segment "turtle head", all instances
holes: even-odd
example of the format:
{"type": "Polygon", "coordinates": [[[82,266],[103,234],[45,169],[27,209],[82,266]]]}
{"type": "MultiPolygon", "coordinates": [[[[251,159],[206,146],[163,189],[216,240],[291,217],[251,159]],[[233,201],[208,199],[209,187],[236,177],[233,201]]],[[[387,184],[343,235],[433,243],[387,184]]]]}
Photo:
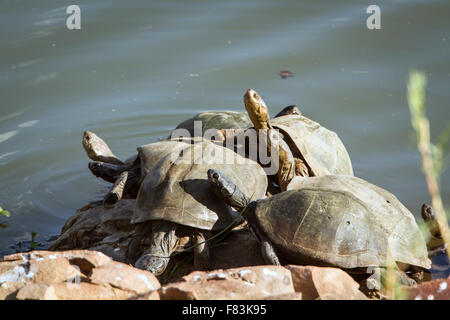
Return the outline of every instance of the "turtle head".
{"type": "Polygon", "coordinates": [[[101,161],[114,164],[123,164],[113,153],[106,142],[93,132],[87,130],[83,132],[82,144],[88,156],[91,160],[97,161],[101,161]]]}
{"type": "Polygon", "coordinates": [[[236,188],[236,185],[230,180],[224,174],[218,170],[214,169],[209,169],[207,172],[209,182],[210,182],[212,186],[215,193],[221,198],[226,199],[231,198],[236,188]]]}
{"type": "Polygon", "coordinates": [[[225,174],[220,171],[216,169],[210,169],[207,171],[208,179],[215,193],[229,205],[235,208],[239,211],[242,211],[247,205],[249,201],[248,197],[238,188],[236,184],[231,181],[225,174]]]}
{"type": "Polygon", "coordinates": [[[90,158],[91,156],[91,155],[95,157],[95,147],[97,143],[96,140],[97,142],[100,138],[94,133],[90,131],[87,130],[83,132],[82,144],[87,153],[90,158]]]}
{"type": "Polygon", "coordinates": [[[248,89],[244,96],[244,101],[245,107],[249,116],[256,130],[263,129],[269,129],[270,127],[269,120],[269,116],[268,109],[264,101],[257,92],[252,89],[248,89]]]}
{"type": "Polygon", "coordinates": [[[436,217],[434,210],[430,205],[424,204],[423,203],[421,210],[421,214],[424,221],[433,221],[437,218],[436,217]]]}
{"type": "Polygon", "coordinates": [[[115,183],[120,174],[125,170],[123,166],[97,161],[92,161],[94,162],[89,162],[88,167],[94,176],[99,177],[106,181],[113,183],[115,183]]]}
{"type": "Polygon", "coordinates": [[[275,118],[287,115],[301,115],[301,111],[298,109],[296,105],[289,105],[281,110],[274,118],[275,118]]]}

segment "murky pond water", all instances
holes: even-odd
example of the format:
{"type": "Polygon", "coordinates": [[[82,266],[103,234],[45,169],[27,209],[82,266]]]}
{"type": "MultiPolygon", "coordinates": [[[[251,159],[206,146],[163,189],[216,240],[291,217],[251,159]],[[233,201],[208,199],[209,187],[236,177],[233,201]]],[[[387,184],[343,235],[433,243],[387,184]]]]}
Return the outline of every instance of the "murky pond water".
{"type": "MultiPolygon", "coordinates": [[[[124,158],[132,154],[137,146],[162,138],[181,121],[198,112],[206,110],[244,110],[242,96],[247,88],[253,88],[262,94],[273,114],[286,105],[297,104],[306,116],[337,132],[347,147],[353,162],[355,174],[391,191],[419,218],[420,206],[429,199],[410,122],[405,91],[409,69],[419,68],[428,75],[427,104],[434,140],[450,119],[450,1],[387,1],[381,4],[381,30],[368,30],[366,25],[368,1],[310,1],[135,1],[76,1],[81,9],[81,30],[67,30],[66,25],[66,8],[74,1],[33,1],[3,0],[0,4],[0,204],[12,213],[10,218],[0,218],[8,227],[0,230],[0,255],[14,250],[9,245],[22,240],[30,240],[32,230],[42,236],[57,234],[68,217],[90,200],[101,199],[108,185],[92,176],[87,167],[88,160],[81,145],[81,133],[87,129],[96,132],[107,141],[118,156],[124,158]],[[294,77],[282,79],[277,74],[281,69],[294,72],[294,77]]],[[[442,177],[442,192],[445,205],[450,206],[450,177],[448,169],[442,177]]]]}

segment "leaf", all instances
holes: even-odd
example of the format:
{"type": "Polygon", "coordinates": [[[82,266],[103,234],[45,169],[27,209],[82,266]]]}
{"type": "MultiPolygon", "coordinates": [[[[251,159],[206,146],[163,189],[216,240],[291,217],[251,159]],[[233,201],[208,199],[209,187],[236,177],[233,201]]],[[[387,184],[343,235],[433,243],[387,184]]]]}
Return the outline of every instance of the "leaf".
{"type": "Polygon", "coordinates": [[[4,210],[0,205],[0,215],[7,216],[5,217],[10,217],[10,213],[6,210],[4,210]]]}

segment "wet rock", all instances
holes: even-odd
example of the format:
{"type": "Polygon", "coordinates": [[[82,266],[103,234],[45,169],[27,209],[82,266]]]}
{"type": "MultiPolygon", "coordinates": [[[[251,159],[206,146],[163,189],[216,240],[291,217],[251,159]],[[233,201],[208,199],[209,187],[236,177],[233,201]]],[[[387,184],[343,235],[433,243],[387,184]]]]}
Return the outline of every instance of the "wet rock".
{"type": "Polygon", "coordinates": [[[103,252],[117,261],[126,262],[126,251],[129,241],[134,235],[134,227],[130,222],[132,217],[135,204],[135,200],[131,199],[123,199],[110,209],[105,209],[101,202],[94,202],[87,205],[77,211],[66,223],[63,227],[61,234],[54,244],[50,246],[49,250],[93,249],[103,252]]]}
{"type": "MultiPolygon", "coordinates": [[[[55,299],[59,300],[84,299],[128,299],[133,298],[140,294],[147,294],[160,288],[159,282],[152,273],[134,268],[125,264],[113,260],[100,252],[85,250],[72,250],[59,252],[43,251],[34,251],[26,253],[19,253],[3,257],[0,261],[0,299],[55,299]]],[[[158,295],[149,295],[155,297],[158,295]]]]}
{"type": "Polygon", "coordinates": [[[295,291],[302,294],[302,299],[307,300],[314,300],[318,299],[323,300],[364,300],[368,298],[359,290],[359,285],[352,277],[342,270],[337,268],[330,268],[310,266],[305,266],[289,265],[285,267],[291,272],[295,291]]]}
{"type": "Polygon", "coordinates": [[[199,299],[224,300],[247,299],[263,299],[268,297],[295,293],[290,272],[286,268],[279,266],[268,266],[254,266],[229,269],[225,270],[221,269],[208,272],[203,272],[197,271],[183,277],[182,281],[167,284],[158,290],[161,300],[188,300],[199,299]]]}
{"type": "Polygon", "coordinates": [[[426,282],[415,286],[409,287],[402,287],[402,291],[401,298],[413,300],[450,300],[450,277],[446,279],[437,279],[426,282]]]}

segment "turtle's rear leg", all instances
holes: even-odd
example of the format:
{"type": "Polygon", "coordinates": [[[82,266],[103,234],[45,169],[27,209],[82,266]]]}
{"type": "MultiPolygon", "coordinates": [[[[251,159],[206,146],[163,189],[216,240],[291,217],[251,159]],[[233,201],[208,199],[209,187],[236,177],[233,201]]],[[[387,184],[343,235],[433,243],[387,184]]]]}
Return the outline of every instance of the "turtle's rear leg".
{"type": "Polygon", "coordinates": [[[210,254],[209,245],[206,240],[203,233],[201,232],[200,232],[193,236],[194,250],[194,267],[198,270],[206,270],[210,269],[210,254]]]}

